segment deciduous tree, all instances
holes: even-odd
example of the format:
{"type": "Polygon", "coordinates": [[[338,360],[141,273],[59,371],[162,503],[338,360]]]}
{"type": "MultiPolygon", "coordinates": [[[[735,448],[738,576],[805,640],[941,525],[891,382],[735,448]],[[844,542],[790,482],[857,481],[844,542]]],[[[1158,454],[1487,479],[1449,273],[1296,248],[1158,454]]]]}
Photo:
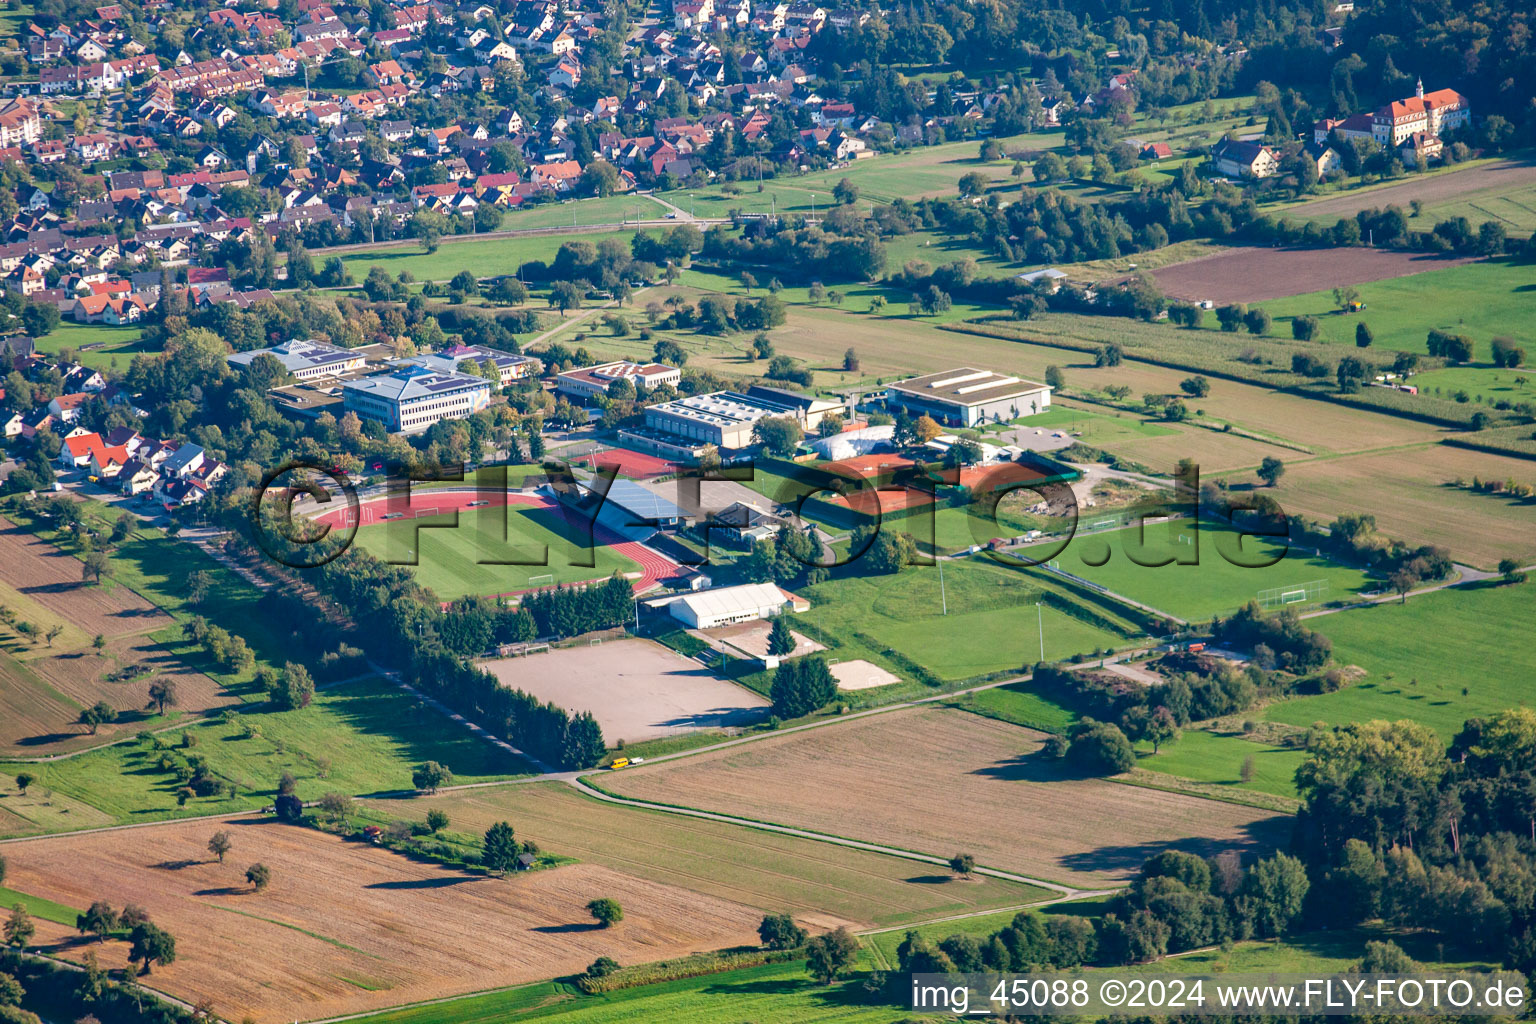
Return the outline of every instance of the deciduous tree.
{"type": "Polygon", "coordinates": [[[611,898],[597,898],[587,903],[587,909],[594,919],[604,928],[609,928],[623,920],[623,911],[618,901],[611,898]]]}
{"type": "Polygon", "coordinates": [[[833,931],[811,939],[807,945],[807,969],[810,974],[825,985],[829,985],[855,962],[859,949],[858,940],[843,926],[833,931]]]}

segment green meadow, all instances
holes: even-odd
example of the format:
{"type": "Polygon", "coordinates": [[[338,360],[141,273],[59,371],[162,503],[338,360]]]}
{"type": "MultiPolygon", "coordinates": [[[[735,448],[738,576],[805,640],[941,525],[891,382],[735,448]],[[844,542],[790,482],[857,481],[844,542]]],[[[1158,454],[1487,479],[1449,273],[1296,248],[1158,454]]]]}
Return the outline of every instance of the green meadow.
{"type": "MultiPolygon", "coordinates": [[[[215,776],[237,788],[237,793],[195,798],[178,804],[179,777],[158,764],[163,753],[142,742],[120,744],[45,765],[29,766],[38,787],[84,803],[122,824],[253,809],[271,801],[282,773],[295,775],[299,797],[315,801],[328,792],[360,794],[410,790],[412,768],[425,760],[436,760],[453,770],[456,782],[490,781],[525,774],[529,767],[384,680],[368,679],[319,690],[311,706],[291,711],[244,711],[236,722],[208,721],[160,737],[179,754],[202,756],[215,776]]],[[[73,826],[64,821],[37,822],[51,830],[100,824],[92,819],[73,826]]]]}
{"type": "Polygon", "coordinates": [[[1214,615],[1229,613],[1258,597],[1261,591],[1324,580],[1327,585],[1321,601],[1347,600],[1375,586],[1362,571],[1337,564],[1295,544],[1285,545],[1261,538],[1243,537],[1236,530],[1210,523],[1183,519],[1145,527],[1096,532],[1080,530],[1063,549],[1059,541],[1026,548],[1021,554],[1038,559],[1060,548],[1053,560],[1061,569],[1101,585],[1114,592],[1189,621],[1207,620],[1214,615]]]}
{"type": "Polygon", "coordinates": [[[1137,744],[1140,757],[1138,767],[1194,780],[1288,797],[1295,798],[1294,772],[1308,756],[1303,749],[1287,748],[1250,740],[1238,735],[1225,735],[1199,730],[1185,730],[1177,741],[1164,744],[1158,753],[1152,754],[1150,742],[1137,744]],[[1252,778],[1245,783],[1241,778],[1243,765],[1252,757],[1252,778]]]}
{"type": "Polygon", "coordinates": [[[1536,585],[1519,586],[1467,585],[1412,598],[1405,604],[1394,602],[1347,610],[1306,621],[1333,641],[1335,663],[1365,668],[1367,677],[1334,693],[1296,698],[1269,705],[1263,714],[1268,720],[1303,727],[1319,722],[1335,725],[1375,719],[1420,721],[1449,740],[1466,720],[1531,702],[1531,680],[1536,677],[1536,651],[1530,643],[1530,624],[1536,620],[1536,585]]]}
{"type": "MultiPolygon", "coordinates": [[[[1491,339],[1496,336],[1512,336],[1536,356],[1536,321],[1532,317],[1532,290],[1536,285],[1536,267],[1511,259],[1481,261],[1436,269],[1432,260],[1426,260],[1424,272],[1356,286],[1366,308],[1361,313],[1339,314],[1331,291],[1321,291],[1260,303],[1278,322],[1302,315],[1316,316],[1320,322],[1320,341],[1354,348],[1356,323],[1365,322],[1374,334],[1374,346],[1363,355],[1380,357],[1375,348],[1427,354],[1426,334],[1432,329],[1466,335],[1474,341],[1474,362],[1488,363],[1491,339]]],[[[1289,322],[1276,324],[1275,335],[1289,336],[1289,322]]]]}
{"type": "MultiPolygon", "coordinates": [[[[1054,583],[976,558],[944,562],[941,576],[939,566],[911,566],[897,577],[848,575],[803,590],[813,601],[812,609],[800,618],[843,642],[836,655],[843,660],[862,657],[883,662],[886,649],[922,665],[943,681],[955,681],[997,671],[1018,670],[1043,658],[1051,661],[1127,644],[1128,636],[1106,629],[1083,617],[1074,617],[1053,604],[1038,604],[1049,591],[1052,601],[1077,602],[1054,583]]],[[[1126,635],[1140,634],[1131,623],[1119,622],[1126,635]]]]}

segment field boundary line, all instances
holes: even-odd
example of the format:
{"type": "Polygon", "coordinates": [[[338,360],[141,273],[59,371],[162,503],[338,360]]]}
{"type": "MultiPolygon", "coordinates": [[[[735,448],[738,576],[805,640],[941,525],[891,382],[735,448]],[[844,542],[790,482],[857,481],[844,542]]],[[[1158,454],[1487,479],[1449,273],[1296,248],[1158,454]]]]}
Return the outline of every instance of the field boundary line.
{"type": "Polygon", "coordinates": [[[1112,895],[1121,891],[1121,889],[1106,889],[1102,890],[1083,890],[1071,895],[1064,894],[1053,898],[1032,903],[974,911],[904,924],[861,930],[855,933],[861,937],[891,933],[997,914],[1015,913],[1049,906],[1112,895]]]}
{"type": "MultiPolygon", "coordinates": [[[[942,857],[820,832],[677,805],[670,805],[637,800],[614,795],[590,785],[580,778],[571,778],[568,783],[579,791],[606,802],[692,817],[782,834],[929,864],[948,866],[948,860],[942,857]]],[[[1067,896],[1075,896],[1087,891],[1061,883],[992,868],[979,866],[974,869],[975,873],[1052,890],[1067,896]]]]}
{"type": "Polygon", "coordinates": [[[392,1013],[476,998],[549,984],[549,979],[516,985],[484,989],[461,994],[424,1000],[350,1014],[309,1020],[301,1024],[336,1024],[340,1022],[356,1020],[392,1013]]]}
{"type": "MultiPolygon", "coordinates": [[[[1264,811],[1293,814],[1303,805],[1299,799],[1289,798],[1254,790],[1244,791],[1270,798],[1285,806],[1277,806],[1244,799],[1223,793],[1181,789],[1173,785],[1162,785],[1141,775],[1127,774],[1117,776],[1104,776],[1103,781],[1136,788],[1196,797],[1264,811]]],[[[1163,775],[1170,779],[1199,786],[1220,785],[1143,767],[1138,765],[1133,771],[1137,769],[1144,773],[1163,775]]]]}

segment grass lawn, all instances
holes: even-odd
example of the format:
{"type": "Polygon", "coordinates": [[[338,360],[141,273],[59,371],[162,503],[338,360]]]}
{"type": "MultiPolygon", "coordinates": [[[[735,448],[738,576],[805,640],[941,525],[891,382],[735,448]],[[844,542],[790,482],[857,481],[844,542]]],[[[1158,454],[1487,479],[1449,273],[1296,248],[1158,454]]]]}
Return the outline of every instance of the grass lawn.
{"type": "Polygon", "coordinates": [[[1449,367],[1414,375],[1413,382],[1421,391],[1438,396],[1454,397],[1457,392],[1464,392],[1471,400],[1484,399],[1490,404],[1503,400],[1513,403],[1536,402],[1536,381],[1531,367],[1512,369],[1495,367],[1490,364],[1449,367]]]}
{"type": "MultiPolygon", "coordinates": [[[[809,282],[802,285],[785,284],[776,294],[790,306],[810,309],[843,310],[866,318],[876,325],[898,320],[925,323],[949,323],[1001,311],[1001,305],[955,300],[949,310],[929,316],[914,315],[909,310],[911,292],[881,283],[837,281],[827,283],[828,293],[837,292],[842,296],[840,303],[833,303],[830,298],[823,304],[811,304],[809,296],[809,282]],[[883,312],[869,315],[870,301],[877,296],[884,298],[886,305],[883,312]]],[[[759,296],[764,293],[762,287],[749,294],[737,277],[704,270],[687,269],[678,279],[677,285],[704,293],[728,293],[740,299],[759,296]]],[[[689,332],[670,332],[680,340],[705,341],[709,336],[689,332]]],[[[734,347],[742,351],[750,342],[751,334],[744,334],[737,339],[734,347]]],[[[842,350],[838,350],[838,362],[813,368],[840,371],[842,350]]],[[[756,275],[764,287],[771,278],[765,270],[756,275]]],[[[636,316],[641,310],[631,308],[631,316],[636,316]]]]}
{"type": "Polygon", "coordinates": [[[1252,941],[1237,943],[1229,950],[1213,949],[1126,968],[1138,972],[1170,972],[1196,974],[1230,973],[1303,973],[1316,975],[1346,971],[1360,961],[1367,941],[1393,940],[1418,962],[1445,969],[1487,970],[1498,966],[1476,958],[1464,951],[1438,943],[1433,937],[1425,934],[1405,934],[1379,927],[1365,926],[1351,929],[1302,933],[1281,942],[1252,941]]]}
{"type": "Polygon", "coordinates": [[[1019,422],[1022,430],[1042,429],[1048,432],[1060,431],[1081,436],[1082,443],[1098,447],[1105,447],[1119,442],[1177,435],[1178,430],[1133,413],[1094,411],[1056,404],[1019,422]]]}
{"type": "MultiPolygon", "coordinates": [[[[328,792],[362,794],[411,789],[411,769],[424,760],[436,760],[453,770],[456,782],[486,781],[526,774],[528,767],[383,680],[364,680],[321,690],[310,707],[286,712],[245,713],[237,723],[208,722],[188,728],[196,745],[181,752],[203,756],[215,774],[239,787],[239,795],[195,798],[177,807],[177,776],[157,765],[160,754],[141,742],[119,745],[45,765],[28,766],[39,779],[33,785],[98,808],[119,824],[243,810],[269,803],[283,772],[296,776],[300,798],[313,801],[328,792]],[[241,739],[246,724],[254,725],[259,733],[241,739]]],[[[55,830],[100,823],[38,822],[55,830]]],[[[180,732],[165,735],[168,743],[180,744],[180,732]]],[[[13,811],[26,818],[25,807],[13,811]]]]}
{"type": "MultiPolygon", "coordinates": [[[[914,517],[901,521],[897,528],[911,532],[921,551],[928,552],[934,547],[944,553],[953,553],[978,544],[984,544],[997,537],[1013,537],[1022,535],[1031,529],[1047,528],[1049,521],[1012,507],[1019,499],[1004,500],[997,508],[993,517],[974,506],[940,509],[932,518],[932,544],[929,543],[927,521],[922,517],[914,517]]],[[[1025,492],[1026,499],[1034,497],[1033,492],[1025,492]]]]}
{"type": "Polygon", "coordinates": [[[1186,730],[1176,742],[1164,744],[1160,753],[1152,754],[1150,743],[1137,744],[1140,755],[1138,767],[1200,781],[1295,798],[1294,772],[1307,757],[1305,750],[1286,748],[1249,740],[1237,735],[1223,735],[1201,730],[1186,730]],[[1241,766],[1250,756],[1253,760],[1253,777],[1245,784],[1241,779],[1241,766]]]}
{"type": "Polygon", "coordinates": [[[1049,732],[1065,732],[1077,719],[1077,714],[1034,692],[1028,682],[1010,684],[965,695],[949,703],[956,708],[1014,724],[1049,732]]]}
{"type": "Polygon", "coordinates": [[[8,910],[18,905],[24,908],[32,917],[73,928],[81,911],[52,901],[0,886],[0,908],[8,910]]]}
{"type": "Polygon", "coordinates": [[[604,578],[615,572],[636,571],[636,564],[607,546],[591,546],[579,524],[568,522],[558,511],[512,505],[459,512],[457,527],[450,515],[379,523],[359,528],[355,539],[361,548],[395,564],[413,564],[418,579],[445,601],[468,595],[492,595],[528,589],[531,577],[552,576],[555,584],[604,578]],[[481,510],[492,520],[505,511],[507,539],[502,541],[499,524],[481,522],[481,510]],[[481,564],[496,561],[520,562],[525,564],[481,564]],[[595,561],[595,567],[577,564],[583,561],[595,561]]]}
{"type": "Polygon", "coordinates": [[[862,971],[829,987],[810,979],[799,961],[621,990],[596,996],[584,996],[562,983],[549,982],[430,1005],[394,1010],[363,1018],[371,1024],[497,1024],[528,1019],[548,1020],[564,1024],[629,1024],[634,1021],[721,1024],[887,1024],[903,1015],[895,1006],[871,1004],[862,989],[862,971]]]}
{"type": "MultiPolygon", "coordinates": [[[[372,266],[378,265],[393,276],[407,270],[418,280],[448,280],[461,270],[469,269],[481,277],[515,274],[521,264],[533,260],[551,261],[562,243],[570,239],[557,234],[530,237],[445,240],[436,253],[427,253],[417,244],[409,242],[385,250],[350,253],[341,257],[356,280],[363,282],[372,266]]],[[[596,244],[606,239],[616,239],[627,245],[633,236],[633,231],[617,231],[609,233],[587,233],[575,237],[596,244]]]]}
{"type": "Polygon", "coordinates": [[[1036,614],[1035,604],[1043,590],[1056,590],[1054,584],[976,559],[945,563],[942,587],[936,566],[910,566],[898,576],[844,576],[804,590],[815,602],[802,619],[843,642],[834,655],[844,660],[864,657],[876,661],[887,648],[920,664],[942,680],[949,681],[1030,665],[1041,658],[1041,631],[1047,660],[1059,660],[1075,654],[1125,644],[1127,638],[1046,605],[1036,614]]]}
{"type": "Polygon", "coordinates": [[[1509,335],[1522,343],[1529,353],[1536,352],[1536,324],[1531,317],[1532,266],[1509,259],[1475,262],[1356,286],[1367,307],[1359,314],[1337,314],[1331,291],[1310,293],[1261,303],[1277,321],[1274,335],[1289,336],[1289,323],[1277,323],[1302,314],[1319,317],[1321,341],[1354,347],[1356,323],[1367,323],[1375,336],[1374,347],[1427,354],[1426,336],[1431,328],[1469,336],[1474,342],[1474,359],[1489,360],[1491,338],[1509,335]]]}
{"type": "Polygon", "coordinates": [[[35,340],[38,350],[55,356],[63,349],[74,350],[77,359],[87,366],[101,371],[114,370],[126,371],[135,355],[160,351],[143,343],[141,328],[132,326],[118,327],[102,325],[88,325],[65,321],[49,334],[35,340]]]}
{"type": "MultiPolygon", "coordinates": [[[[1347,599],[1374,587],[1363,572],[1331,562],[1295,545],[1287,546],[1258,538],[1241,539],[1237,531],[1210,523],[1179,520],[1170,523],[1096,533],[1079,532],[1054,561],[1064,570],[1104,586],[1117,593],[1190,621],[1208,620],[1212,615],[1234,611],[1264,590],[1323,580],[1328,584],[1321,601],[1347,599]],[[1198,557],[1196,564],[1156,564],[1171,557],[1192,557],[1198,557]],[[1279,558],[1271,566],[1253,567],[1256,563],[1279,558]]],[[[1056,545],[1025,548],[1025,553],[1041,558],[1056,545]]]]}
{"type": "Polygon", "coordinates": [[[617,225],[623,221],[662,219],[667,212],[664,207],[644,195],[616,195],[600,198],[590,198],[552,203],[544,203],[511,211],[506,214],[498,230],[504,231],[609,224],[617,225]]]}
{"type": "Polygon", "coordinates": [[[1420,721],[1449,740],[1467,719],[1522,705],[1531,701],[1530,680],[1536,676],[1536,652],[1530,643],[1529,624],[1536,619],[1536,585],[1517,586],[1469,585],[1410,599],[1406,604],[1391,603],[1336,613],[1307,621],[1309,626],[1332,638],[1336,663],[1362,666],[1370,674],[1363,680],[1335,693],[1303,697],[1272,704],[1264,711],[1266,719],[1304,727],[1319,721],[1334,725],[1375,719],[1420,721]],[[1485,654],[1470,665],[1467,657],[1474,649],[1485,654]]]}

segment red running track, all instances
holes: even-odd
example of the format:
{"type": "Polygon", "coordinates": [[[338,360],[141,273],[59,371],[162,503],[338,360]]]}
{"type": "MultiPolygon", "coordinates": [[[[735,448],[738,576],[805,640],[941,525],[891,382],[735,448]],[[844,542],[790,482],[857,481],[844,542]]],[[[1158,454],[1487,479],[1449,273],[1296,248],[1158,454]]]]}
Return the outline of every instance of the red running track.
{"type": "MultiPolygon", "coordinates": [[[[558,514],[564,514],[556,501],[542,495],[517,492],[485,493],[455,490],[426,490],[412,493],[408,503],[384,497],[362,502],[358,505],[359,523],[364,526],[380,523],[385,512],[408,512],[434,509],[440,513],[463,511],[474,501],[488,501],[492,507],[518,505],[551,510],[558,514]]],[[[679,568],[677,563],[637,542],[628,540],[599,524],[594,526],[594,540],[636,563],[642,575],[632,586],[637,594],[647,591],[664,578],[674,575],[679,568]]],[[[343,507],[314,517],[314,521],[340,528],[348,525],[345,521],[349,509],[343,507]]],[[[485,596],[510,597],[531,591],[524,590],[485,596]]]]}

